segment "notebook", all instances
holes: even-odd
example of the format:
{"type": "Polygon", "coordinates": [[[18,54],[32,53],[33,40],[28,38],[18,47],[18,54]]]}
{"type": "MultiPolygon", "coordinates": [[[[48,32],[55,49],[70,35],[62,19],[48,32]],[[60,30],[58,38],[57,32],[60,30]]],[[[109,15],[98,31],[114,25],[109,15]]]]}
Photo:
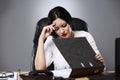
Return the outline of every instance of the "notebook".
{"type": "Polygon", "coordinates": [[[78,37],[74,38],[68,38],[60,39],[62,38],[57,39],[53,39],[53,41],[61,53],[72,69],[72,71],[70,77],[77,77],[89,75],[93,74],[100,73],[103,71],[104,67],[103,63],[100,63],[100,62],[96,60],[95,56],[96,54],[85,37],[78,37]]]}

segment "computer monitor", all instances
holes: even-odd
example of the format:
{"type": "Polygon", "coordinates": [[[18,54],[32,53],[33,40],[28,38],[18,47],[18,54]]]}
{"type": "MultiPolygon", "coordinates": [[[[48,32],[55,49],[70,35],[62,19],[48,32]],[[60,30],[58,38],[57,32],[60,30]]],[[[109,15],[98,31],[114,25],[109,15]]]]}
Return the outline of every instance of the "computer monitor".
{"type": "Polygon", "coordinates": [[[115,69],[116,77],[120,77],[120,38],[116,38],[115,43],[115,69]]]}

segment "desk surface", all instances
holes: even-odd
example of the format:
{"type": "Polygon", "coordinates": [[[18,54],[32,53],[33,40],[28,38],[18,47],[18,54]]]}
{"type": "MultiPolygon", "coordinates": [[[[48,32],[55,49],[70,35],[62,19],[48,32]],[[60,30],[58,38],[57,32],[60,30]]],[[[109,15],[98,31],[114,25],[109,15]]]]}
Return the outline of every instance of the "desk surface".
{"type": "MultiPolygon", "coordinates": [[[[20,71],[22,72],[18,72],[18,80],[22,80],[19,75],[22,74],[28,73],[28,71],[20,71]]],[[[87,77],[82,77],[81,78],[77,78],[74,80],[91,80],[87,77]]],[[[111,73],[114,73],[114,71],[105,71],[101,74],[111,73]]]]}

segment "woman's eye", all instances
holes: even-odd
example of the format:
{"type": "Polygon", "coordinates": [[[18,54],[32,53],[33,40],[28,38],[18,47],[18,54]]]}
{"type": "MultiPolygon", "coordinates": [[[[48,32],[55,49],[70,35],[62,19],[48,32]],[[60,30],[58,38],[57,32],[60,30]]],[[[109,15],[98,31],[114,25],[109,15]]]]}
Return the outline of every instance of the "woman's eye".
{"type": "Polygon", "coordinates": [[[63,24],[62,27],[66,27],[67,24],[63,24]]]}
{"type": "Polygon", "coordinates": [[[55,31],[59,30],[58,26],[57,28],[56,26],[55,31]]]}

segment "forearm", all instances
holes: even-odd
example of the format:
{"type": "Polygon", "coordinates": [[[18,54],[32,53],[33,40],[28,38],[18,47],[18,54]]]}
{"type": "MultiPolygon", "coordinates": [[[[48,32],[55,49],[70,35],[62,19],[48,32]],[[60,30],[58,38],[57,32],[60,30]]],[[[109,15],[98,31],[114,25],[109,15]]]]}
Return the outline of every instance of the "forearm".
{"type": "Polygon", "coordinates": [[[46,61],[45,57],[44,44],[44,40],[50,35],[53,30],[53,27],[49,25],[47,27],[46,25],[43,29],[39,38],[38,46],[36,54],[35,62],[35,66],[37,70],[45,70],[46,68],[46,61]]]}
{"type": "Polygon", "coordinates": [[[45,70],[46,68],[46,62],[45,58],[44,45],[44,41],[41,37],[39,40],[37,51],[36,54],[35,62],[35,66],[37,70],[45,70]]]}

